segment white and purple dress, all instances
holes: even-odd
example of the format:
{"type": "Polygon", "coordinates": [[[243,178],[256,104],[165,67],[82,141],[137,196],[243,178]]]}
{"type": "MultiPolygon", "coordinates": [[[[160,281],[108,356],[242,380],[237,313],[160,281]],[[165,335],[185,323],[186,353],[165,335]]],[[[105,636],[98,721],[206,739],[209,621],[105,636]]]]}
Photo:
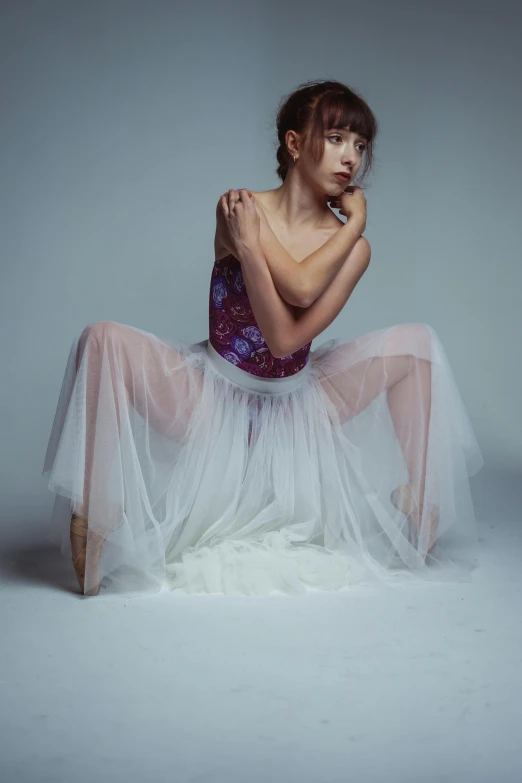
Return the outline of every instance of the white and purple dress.
{"type": "MultiPolygon", "coordinates": [[[[48,537],[70,558],[69,523],[74,504],[88,504],[89,529],[106,535],[98,572],[103,590],[116,593],[175,590],[191,593],[261,594],[340,589],[371,582],[398,586],[414,581],[468,579],[473,566],[478,533],[468,479],[484,465],[481,452],[444,350],[433,328],[423,322],[394,325],[352,338],[329,340],[313,351],[309,342],[290,356],[275,358],[268,349],[249,302],[240,262],[232,254],[215,262],[211,277],[209,304],[209,339],[190,344],[112,321],[90,323],[72,343],[42,472],[56,496],[48,537]],[[413,537],[405,515],[390,502],[390,492],[401,483],[420,481],[424,475],[424,508],[436,505],[440,513],[436,544],[428,555],[427,512],[419,520],[418,534],[413,537]]],[[[88,564],[85,589],[90,590],[88,564]]]]}

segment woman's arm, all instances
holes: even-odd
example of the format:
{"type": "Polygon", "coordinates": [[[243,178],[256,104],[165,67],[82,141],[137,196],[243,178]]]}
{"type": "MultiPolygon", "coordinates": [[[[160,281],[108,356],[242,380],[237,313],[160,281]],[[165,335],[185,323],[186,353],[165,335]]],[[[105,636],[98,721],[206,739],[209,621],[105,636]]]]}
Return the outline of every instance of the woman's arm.
{"type": "MultiPolygon", "coordinates": [[[[356,223],[348,221],[325,243],[301,262],[297,262],[280,243],[271,228],[260,204],[256,200],[255,205],[260,218],[260,245],[275,286],[282,298],[291,305],[299,307],[308,307],[325,291],[347,259],[361,236],[356,223]]],[[[219,200],[216,211],[216,236],[223,247],[233,252],[227,242],[227,230],[219,200]]]]}
{"type": "Polygon", "coordinates": [[[333,280],[324,292],[306,309],[295,308],[294,314],[295,322],[293,327],[283,332],[282,336],[288,340],[280,345],[281,356],[289,355],[315,338],[331,324],[343,308],[360,279],[368,267],[371,256],[371,248],[367,239],[362,236],[333,280]]]}
{"type": "Polygon", "coordinates": [[[280,294],[287,302],[302,308],[308,308],[319,298],[333,280],[358,242],[362,239],[358,224],[352,221],[345,222],[328,241],[300,262],[296,261],[281,244],[272,230],[262,209],[256,201],[261,222],[260,229],[260,244],[275,285],[280,294]]]}
{"type": "Polygon", "coordinates": [[[246,249],[239,253],[244,280],[255,317],[271,353],[276,357],[287,356],[313,340],[331,324],[343,308],[368,266],[371,258],[371,248],[367,239],[361,236],[361,240],[355,247],[334,279],[320,297],[308,308],[293,307],[282,298],[275,287],[261,248],[246,249]]]}
{"type": "Polygon", "coordinates": [[[283,299],[276,288],[259,242],[247,247],[239,247],[233,251],[241,263],[243,277],[254,315],[268,347],[272,354],[277,357],[287,356],[311,341],[332,323],[345,304],[369,264],[371,253],[370,245],[364,237],[361,238],[347,258],[341,269],[321,296],[310,307],[302,309],[291,305],[283,299]]]}
{"type": "Polygon", "coordinates": [[[280,296],[275,286],[260,246],[249,248],[243,248],[237,251],[248,296],[255,318],[270,352],[277,358],[287,355],[285,348],[290,335],[294,334],[297,322],[294,308],[280,296]]]}

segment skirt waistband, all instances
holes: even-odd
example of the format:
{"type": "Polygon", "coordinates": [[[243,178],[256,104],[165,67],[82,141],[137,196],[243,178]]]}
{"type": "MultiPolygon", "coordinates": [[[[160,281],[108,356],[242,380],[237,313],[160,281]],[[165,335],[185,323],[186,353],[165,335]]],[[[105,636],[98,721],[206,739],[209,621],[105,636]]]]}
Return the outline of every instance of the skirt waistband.
{"type": "Polygon", "coordinates": [[[210,342],[210,340],[200,342],[204,346],[206,341],[206,348],[210,361],[215,369],[229,380],[242,387],[251,391],[272,394],[291,391],[299,387],[308,377],[310,373],[310,360],[301,370],[294,374],[283,378],[263,378],[248,372],[228,361],[217,352],[210,342]]]}

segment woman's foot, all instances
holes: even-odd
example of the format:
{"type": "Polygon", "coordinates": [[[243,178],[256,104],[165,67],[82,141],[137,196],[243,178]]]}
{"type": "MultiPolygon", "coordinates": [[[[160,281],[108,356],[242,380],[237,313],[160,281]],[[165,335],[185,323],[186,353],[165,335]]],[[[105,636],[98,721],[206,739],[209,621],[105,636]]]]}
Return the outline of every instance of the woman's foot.
{"type": "Polygon", "coordinates": [[[98,595],[100,587],[99,580],[99,563],[102,547],[107,535],[103,535],[92,533],[88,533],[88,519],[73,512],[70,525],[70,538],[73,563],[82,594],[91,596],[98,595]],[[94,574],[93,586],[86,593],[84,588],[87,548],[87,543],[89,546],[89,555],[88,562],[90,574],[94,574]]]}
{"type": "MultiPolygon", "coordinates": [[[[406,515],[408,521],[410,534],[409,539],[410,543],[417,548],[418,544],[418,538],[423,511],[424,503],[419,504],[413,485],[409,483],[397,486],[391,493],[390,498],[393,505],[400,511],[406,515]]],[[[440,511],[437,506],[429,505],[428,510],[429,540],[426,554],[430,554],[435,545],[437,538],[440,511]]]]}

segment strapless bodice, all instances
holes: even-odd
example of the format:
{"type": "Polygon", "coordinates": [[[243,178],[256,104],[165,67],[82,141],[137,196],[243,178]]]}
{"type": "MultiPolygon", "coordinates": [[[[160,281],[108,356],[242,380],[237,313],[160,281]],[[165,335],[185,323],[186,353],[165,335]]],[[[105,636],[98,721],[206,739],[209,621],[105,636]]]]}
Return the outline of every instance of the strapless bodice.
{"type": "Polygon", "coordinates": [[[269,378],[281,378],[295,374],[308,364],[311,342],[305,345],[291,355],[277,358],[270,352],[255,318],[249,299],[244,281],[240,262],[232,254],[215,261],[211,276],[209,302],[209,341],[216,351],[228,361],[244,370],[257,376],[269,378]]]}

